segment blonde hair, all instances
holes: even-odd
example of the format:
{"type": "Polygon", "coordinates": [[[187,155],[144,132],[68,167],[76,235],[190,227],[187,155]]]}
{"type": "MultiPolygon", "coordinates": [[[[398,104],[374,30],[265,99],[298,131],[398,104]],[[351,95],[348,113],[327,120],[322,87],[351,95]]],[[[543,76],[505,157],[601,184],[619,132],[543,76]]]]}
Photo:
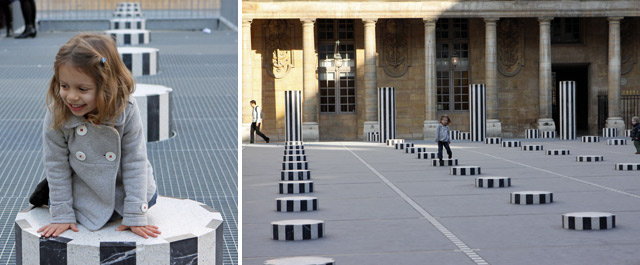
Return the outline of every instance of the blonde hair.
{"type": "Polygon", "coordinates": [[[67,121],[72,114],[60,96],[60,89],[59,70],[62,65],[73,67],[91,77],[95,83],[97,90],[96,100],[97,114],[88,114],[86,120],[93,124],[101,124],[107,122],[114,122],[121,113],[125,110],[129,97],[135,90],[133,77],[120,58],[115,42],[112,38],[105,35],[83,33],[73,37],[61,47],[56,56],[54,64],[54,72],[47,95],[47,105],[54,115],[53,129],[57,129],[67,121]]]}
{"type": "Polygon", "coordinates": [[[447,118],[447,125],[448,125],[452,122],[450,117],[446,115],[442,115],[440,118],[440,120],[441,122],[443,118],[447,118]]]}

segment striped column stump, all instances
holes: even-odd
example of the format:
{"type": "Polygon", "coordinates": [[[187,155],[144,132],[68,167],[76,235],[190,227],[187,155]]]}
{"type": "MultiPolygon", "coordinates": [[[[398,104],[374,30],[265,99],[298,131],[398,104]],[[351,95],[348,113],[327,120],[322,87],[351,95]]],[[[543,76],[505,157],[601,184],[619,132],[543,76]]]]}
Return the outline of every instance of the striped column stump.
{"type": "Polygon", "coordinates": [[[566,149],[556,149],[554,150],[547,150],[546,153],[548,155],[570,155],[570,150],[566,149]]]}
{"type": "Polygon", "coordinates": [[[579,162],[600,162],[604,160],[603,156],[601,155],[580,155],[576,157],[576,161],[579,162]]]}
{"type": "Polygon", "coordinates": [[[427,147],[406,147],[405,149],[405,153],[408,154],[413,154],[417,153],[426,152],[427,147]]]}
{"type": "Polygon", "coordinates": [[[572,140],[576,138],[576,86],[575,81],[561,81],[560,84],[559,94],[560,108],[559,118],[560,120],[560,140],[572,140]]]}
{"type": "Polygon", "coordinates": [[[118,30],[108,30],[104,32],[115,40],[117,45],[135,45],[148,44],[150,40],[149,30],[125,29],[120,29],[118,30]]]}
{"type": "Polygon", "coordinates": [[[450,140],[458,140],[460,139],[460,135],[461,131],[459,130],[450,130],[449,132],[450,140]]]}
{"type": "Polygon", "coordinates": [[[304,146],[302,145],[284,145],[285,150],[303,150],[304,148],[304,146]]]}
{"type": "Polygon", "coordinates": [[[581,138],[581,142],[600,142],[600,140],[599,136],[582,136],[581,138]]]}
{"type": "Polygon", "coordinates": [[[510,192],[510,203],[513,204],[529,205],[532,204],[548,204],[553,202],[553,193],[546,191],[522,191],[518,192],[510,192]]]}
{"type": "Polygon", "coordinates": [[[310,256],[303,256],[299,257],[293,257],[274,259],[265,261],[264,265],[335,265],[335,260],[331,258],[320,257],[310,256]]]}
{"type": "Polygon", "coordinates": [[[436,159],[432,159],[431,161],[432,166],[457,166],[458,164],[458,160],[455,158],[451,158],[453,159],[441,159],[443,160],[436,159]]]}
{"type": "Polygon", "coordinates": [[[386,142],[387,146],[394,146],[398,143],[403,143],[406,141],[403,139],[387,139],[386,142]]]}
{"type": "Polygon", "coordinates": [[[625,171],[640,171],[640,163],[616,163],[615,168],[616,170],[625,171]]]}
{"type": "Polygon", "coordinates": [[[324,221],[320,220],[300,219],[298,220],[287,220],[277,221],[271,222],[274,240],[291,241],[308,240],[320,238],[324,236],[325,227],[324,225],[324,221]]]}
{"type": "Polygon", "coordinates": [[[486,134],[486,88],[485,84],[470,84],[469,87],[470,96],[469,97],[470,124],[471,140],[476,142],[485,140],[486,134]]]}
{"type": "Polygon", "coordinates": [[[173,125],[172,116],[172,89],[164,86],[157,85],[141,84],[139,83],[135,85],[136,88],[133,97],[136,101],[139,109],[144,131],[148,142],[153,142],[166,140],[170,138],[173,125]]]}
{"type": "Polygon", "coordinates": [[[308,180],[312,177],[311,176],[310,170],[282,170],[281,173],[281,180],[284,181],[297,181],[308,180]]]}
{"type": "Polygon", "coordinates": [[[604,138],[610,138],[617,137],[617,128],[603,128],[602,130],[602,134],[604,138]]]}
{"type": "Polygon", "coordinates": [[[156,75],[158,71],[158,66],[159,50],[155,48],[131,47],[118,47],[117,49],[120,56],[125,65],[131,72],[133,76],[137,76],[156,75]]]}
{"type": "Polygon", "coordinates": [[[526,132],[526,138],[529,139],[535,139],[540,138],[540,131],[537,129],[527,129],[526,132]]]}
{"type": "Polygon", "coordinates": [[[298,145],[302,146],[304,145],[303,141],[285,141],[284,144],[286,146],[294,146],[298,145]]]}
{"type": "Polygon", "coordinates": [[[117,11],[113,13],[113,17],[120,18],[125,18],[138,17],[142,17],[143,15],[144,14],[140,11],[117,11]]]}
{"type": "Polygon", "coordinates": [[[402,150],[406,148],[407,147],[414,147],[414,144],[412,143],[396,143],[395,145],[395,149],[398,150],[402,150]]]}
{"type": "Polygon", "coordinates": [[[380,136],[379,132],[367,132],[366,139],[366,141],[371,142],[380,142],[380,136]]]}
{"type": "Polygon", "coordinates": [[[132,3],[133,4],[119,5],[118,5],[115,11],[115,12],[132,13],[137,12],[141,12],[141,10],[140,6],[132,3]]]}
{"type": "Polygon", "coordinates": [[[627,145],[627,140],[625,139],[607,139],[607,144],[610,145],[627,145]]]}
{"type": "Polygon", "coordinates": [[[29,206],[17,214],[15,225],[15,241],[16,259],[14,264],[153,264],[213,264],[222,265],[223,251],[223,220],[221,214],[207,205],[191,200],[158,196],[156,205],[150,208],[146,214],[150,225],[158,226],[162,232],[157,238],[146,239],[129,232],[115,231],[121,224],[120,220],[107,223],[101,230],[91,231],[78,223],[79,232],[68,231],[57,237],[42,238],[36,230],[50,223],[49,208],[41,207],[33,209],[29,206]]]}
{"type": "Polygon", "coordinates": [[[544,131],[542,132],[541,133],[541,138],[553,139],[556,138],[556,132],[554,131],[544,131]]]}
{"type": "Polygon", "coordinates": [[[625,130],[624,133],[625,137],[631,137],[631,131],[633,130],[625,130]]]}
{"type": "Polygon", "coordinates": [[[453,175],[479,175],[481,174],[481,170],[479,166],[454,166],[450,168],[450,174],[453,175]]]}
{"type": "Polygon", "coordinates": [[[437,158],[437,152],[418,152],[418,159],[433,159],[437,158]]]}
{"type": "Polygon", "coordinates": [[[297,161],[306,162],[306,155],[284,155],[283,158],[283,162],[293,161],[297,161]]]}
{"type": "Polygon", "coordinates": [[[387,139],[394,139],[396,136],[396,132],[395,97],[395,87],[378,87],[377,94],[378,92],[378,99],[377,103],[378,111],[378,119],[380,134],[380,141],[385,143],[387,139]]]}
{"type": "Polygon", "coordinates": [[[140,3],[138,2],[122,2],[118,3],[117,7],[119,8],[124,7],[140,7],[140,3]]]}
{"type": "Polygon", "coordinates": [[[543,150],[543,146],[538,144],[534,144],[530,145],[523,145],[521,148],[522,151],[541,151],[543,150]]]}
{"type": "Polygon", "coordinates": [[[503,141],[502,143],[502,147],[521,147],[521,141],[503,141]]]}
{"type": "Polygon", "coordinates": [[[285,107],[285,141],[303,141],[302,128],[302,91],[298,90],[289,90],[285,91],[285,101],[284,99],[285,107]]]}
{"type": "Polygon", "coordinates": [[[282,170],[308,170],[308,162],[304,161],[305,162],[288,162],[288,161],[282,163],[282,170]]]}
{"type": "Polygon", "coordinates": [[[280,182],[279,183],[279,194],[299,194],[312,193],[313,191],[313,181],[282,181],[280,182]]]}
{"type": "Polygon", "coordinates": [[[114,19],[110,19],[110,29],[114,30],[123,29],[146,29],[146,19],[142,18],[112,18],[114,19]]]}
{"type": "Polygon", "coordinates": [[[459,140],[470,140],[471,136],[470,137],[470,132],[462,132],[461,131],[459,140]]]}
{"type": "Polygon", "coordinates": [[[295,212],[316,211],[318,208],[318,200],[316,197],[298,196],[292,196],[290,197],[282,197],[276,199],[276,211],[281,212],[295,212]]]}
{"type": "Polygon", "coordinates": [[[488,137],[484,139],[485,144],[500,144],[502,142],[502,138],[500,137],[488,137]]]}
{"type": "Polygon", "coordinates": [[[477,177],[475,180],[475,187],[482,188],[499,188],[510,187],[511,185],[511,179],[508,177],[477,177]]]}
{"type": "Polygon", "coordinates": [[[575,212],[573,213],[567,213],[562,215],[562,226],[564,229],[575,230],[603,230],[615,228],[615,215],[611,213],[597,212],[575,212]]]}
{"type": "Polygon", "coordinates": [[[286,149],[288,150],[284,150],[284,155],[305,155],[305,150],[301,149],[286,149]]]}

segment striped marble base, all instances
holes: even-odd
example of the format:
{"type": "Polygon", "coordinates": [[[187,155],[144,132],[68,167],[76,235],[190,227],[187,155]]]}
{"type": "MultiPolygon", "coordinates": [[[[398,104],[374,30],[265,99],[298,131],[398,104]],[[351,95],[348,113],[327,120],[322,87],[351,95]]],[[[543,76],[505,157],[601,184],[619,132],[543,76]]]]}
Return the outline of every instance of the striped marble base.
{"type": "Polygon", "coordinates": [[[534,204],[547,204],[553,202],[553,193],[546,191],[520,191],[518,192],[511,192],[510,197],[510,203],[513,204],[529,205],[534,204]]]}
{"type": "Polygon", "coordinates": [[[542,131],[541,134],[541,138],[556,138],[556,132],[554,131],[542,131]]]}
{"type": "Polygon", "coordinates": [[[114,30],[121,29],[146,29],[146,19],[144,18],[114,18],[110,20],[110,29],[114,30]]]}
{"type": "Polygon", "coordinates": [[[286,149],[288,150],[284,150],[284,155],[305,155],[305,150],[301,149],[286,149]]]}
{"type": "Polygon", "coordinates": [[[436,159],[432,159],[431,161],[432,166],[457,166],[458,164],[458,159],[454,158],[450,159],[441,159],[443,160],[436,159]]]}
{"type": "Polygon", "coordinates": [[[582,136],[581,138],[581,142],[600,142],[600,140],[599,136],[582,136]]]}
{"type": "Polygon", "coordinates": [[[284,197],[276,198],[276,211],[281,212],[297,212],[314,211],[318,210],[318,200],[316,197],[298,196],[292,196],[290,197],[284,197]]]}
{"type": "Polygon", "coordinates": [[[461,132],[460,135],[460,140],[470,140],[471,136],[470,138],[470,132],[461,132]]]}
{"type": "Polygon", "coordinates": [[[640,171],[640,163],[616,163],[615,168],[616,170],[625,171],[640,171]]]}
{"type": "Polygon", "coordinates": [[[294,161],[307,161],[306,159],[306,155],[284,155],[283,158],[283,162],[294,161]]]}
{"type": "Polygon", "coordinates": [[[159,50],[155,48],[137,47],[118,47],[117,49],[125,65],[131,72],[135,76],[139,76],[156,75],[158,72],[158,66],[159,50]]]}
{"type": "Polygon", "coordinates": [[[627,140],[625,139],[607,139],[607,144],[610,145],[627,145],[627,140]]]}
{"type": "Polygon", "coordinates": [[[412,143],[396,143],[395,145],[395,149],[398,150],[402,150],[408,147],[414,147],[414,144],[412,143]]]}
{"type": "Polygon", "coordinates": [[[308,162],[283,162],[282,165],[282,170],[308,170],[308,162]]]}
{"type": "Polygon", "coordinates": [[[535,139],[540,138],[540,131],[537,129],[527,129],[526,132],[526,138],[529,139],[535,139]]]}
{"type": "Polygon", "coordinates": [[[150,40],[149,30],[125,29],[120,29],[118,30],[108,30],[104,32],[115,40],[117,45],[135,45],[148,44],[150,40]]]}
{"type": "Polygon", "coordinates": [[[285,141],[284,144],[286,146],[293,146],[300,145],[300,146],[304,145],[303,141],[285,141]]]}
{"type": "Polygon", "coordinates": [[[570,150],[566,149],[557,149],[553,150],[547,150],[546,153],[548,155],[568,155],[570,154],[570,150]]]}
{"type": "Polygon", "coordinates": [[[324,237],[325,230],[324,221],[320,220],[315,220],[302,219],[298,220],[287,220],[277,221],[271,222],[274,240],[283,240],[290,241],[307,240],[316,239],[324,237]]]}
{"type": "Polygon", "coordinates": [[[273,259],[265,261],[264,265],[335,265],[335,260],[331,258],[320,257],[312,256],[302,256],[300,257],[289,257],[285,258],[273,259]]]}
{"type": "Polygon", "coordinates": [[[390,146],[394,147],[395,145],[395,144],[399,143],[403,143],[405,142],[404,139],[387,139],[386,142],[387,146],[390,146]]]}
{"type": "Polygon", "coordinates": [[[417,153],[426,152],[427,147],[409,147],[405,148],[405,153],[408,154],[413,154],[417,153]]]}
{"type": "Polygon", "coordinates": [[[615,228],[615,215],[611,213],[597,212],[575,212],[573,213],[567,213],[562,215],[562,226],[564,229],[575,230],[603,230],[615,228]]]}
{"type": "Polygon", "coordinates": [[[284,145],[285,150],[304,150],[304,146],[302,145],[284,145]]]}
{"type": "Polygon", "coordinates": [[[281,173],[281,180],[284,181],[293,181],[304,180],[308,180],[312,177],[311,176],[310,170],[282,170],[281,173]]]}
{"type": "Polygon", "coordinates": [[[459,130],[450,130],[449,132],[450,140],[457,140],[461,137],[460,136],[461,131],[459,130]]]}
{"type": "Polygon", "coordinates": [[[437,152],[419,152],[418,155],[418,159],[433,159],[437,158],[437,152]]]}
{"type": "Polygon", "coordinates": [[[480,175],[481,173],[481,168],[478,166],[454,166],[450,168],[450,174],[453,175],[480,175]]]}
{"type": "Polygon", "coordinates": [[[624,133],[625,137],[631,137],[631,131],[633,130],[625,130],[624,133]]]}
{"type": "Polygon", "coordinates": [[[280,182],[279,183],[279,194],[299,194],[312,193],[313,191],[313,181],[282,181],[280,182]]]}
{"type": "Polygon", "coordinates": [[[576,161],[579,162],[600,162],[604,160],[603,156],[601,155],[580,155],[576,157],[576,161]]]}
{"type": "Polygon", "coordinates": [[[603,137],[606,138],[610,138],[617,137],[617,128],[603,128],[602,131],[603,137]]]}
{"type": "Polygon", "coordinates": [[[499,188],[510,187],[511,185],[511,178],[507,177],[477,177],[475,180],[475,187],[482,188],[499,188]]]}
{"type": "Polygon", "coordinates": [[[486,138],[485,139],[485,144],[500,144],[502,142],[502,138],[500,137],[488,137],[486,138]]]}
{"type": "Polygon", "coordinates": [[[140,113],[143,125],[143,129],[146,135],[146,140],[149,142],[153,142],[167,140],[172,136],[171,131],[173,126],[171,118],[172,95],[173,89],[168,87],[157,85],[142,84],[138,83],[133,96],[136,100],[140,113]]]}
{"type": "Polygon", "coordinates": [[[543,150],[543,146],[541,145],[536,144],[532,145],[523,145],[521,148],[522,151],[541,151],[543,150]]]}
{"type": "Polygon", "coordinates": [[[502,143],[502,147],[521,147],[521,141],[503,141],[502,143]]]}

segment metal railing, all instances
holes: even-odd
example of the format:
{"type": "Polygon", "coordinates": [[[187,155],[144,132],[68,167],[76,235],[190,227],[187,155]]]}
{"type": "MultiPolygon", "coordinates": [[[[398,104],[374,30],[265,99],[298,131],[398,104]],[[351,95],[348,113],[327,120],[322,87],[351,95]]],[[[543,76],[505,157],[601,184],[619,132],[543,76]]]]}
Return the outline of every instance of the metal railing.
{"type": "Polygon", "coordinates": [[[104,19],[111,19],[118,3],[123,2],[136,2],[141,4],[142,12],[145,18],[178,18],[182,19],[187,18],[216,18],[220,16],[221,4],[221,0],[36,0],[37,20],[48,19],[81,20],[104,19]]]}

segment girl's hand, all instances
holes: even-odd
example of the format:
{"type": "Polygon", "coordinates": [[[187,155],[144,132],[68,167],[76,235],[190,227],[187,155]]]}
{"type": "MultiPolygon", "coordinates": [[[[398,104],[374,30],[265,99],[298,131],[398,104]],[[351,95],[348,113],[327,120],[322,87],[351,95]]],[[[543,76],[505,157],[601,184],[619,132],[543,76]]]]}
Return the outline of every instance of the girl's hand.
{"type": "Polygon", "coordinates": [[[161,234],[157,226],[148,225],[142,226],[131,226],[121,225],[115,229],[118,231],[123,231],[127,229],[131,229],[132,232],[146,239],[150,236],[155,238],[156,237],[161,234]]]}
{"type": "Polygon", "coordinates": [[[79,231],[75,223],[53,223],[42,227],[37,231],[38,233],[42,232],[41,236],[48,238],[51,236],[56,237],[64,232],[70,228],[72,231],[77,232],[79,231]]]}

